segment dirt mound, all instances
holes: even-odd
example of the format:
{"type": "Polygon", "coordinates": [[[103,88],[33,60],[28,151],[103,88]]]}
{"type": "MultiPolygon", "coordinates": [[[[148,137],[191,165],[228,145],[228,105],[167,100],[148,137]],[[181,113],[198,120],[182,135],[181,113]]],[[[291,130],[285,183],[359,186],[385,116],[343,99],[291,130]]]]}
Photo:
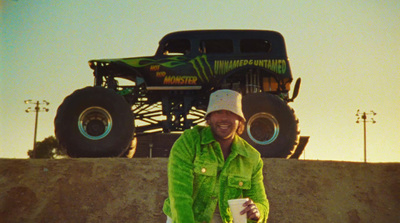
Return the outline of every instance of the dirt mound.
{"type": "MultiPolygon", "coordinates": [[[[162,204],[167,195],[167,158],[143,158],[129,159],[116,158],[108,159],[25,160],[11,159],[0,159],[0,222],[156,222],[165,222],[166,219],[162,212],[162,204]]],[[[400,163],[376,164],[290,160],[276,159],[264,159],[264,169],[265,183],[271,210],[268,222],[400,222],[400,163]]]]}

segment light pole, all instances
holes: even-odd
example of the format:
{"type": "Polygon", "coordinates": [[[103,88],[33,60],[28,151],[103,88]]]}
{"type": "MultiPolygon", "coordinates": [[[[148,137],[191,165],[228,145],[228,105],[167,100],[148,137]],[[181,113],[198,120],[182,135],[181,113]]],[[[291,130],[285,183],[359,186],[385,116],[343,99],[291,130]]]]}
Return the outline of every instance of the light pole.
{"type": "Polygon", "coordinates": [[[42,101],[44,102],[36,101],[36,102],[32,100],[25,100],[24,103],[27,104],[32,104],[36,105],[33,110],[31,107],[29,107],[24,111],[28,113],[30,112],[34,112],[36,113],[35,118],[34,138],[33,147],[33,152],[35,151],[36,139],[37,135],[38,117],[38,113],[41,111],[48,112],[49,110],[48,108],[44,107],[40,107],[40,105],[47,105],[51,104],[45,100],[42,101]]]}
{"type": "Polygon", "coordinates": [[[363,119],[364,129],[364,162],[368,162],[367,161],[366,153],[367,155],[366,146],[366,123],[368,122],[372,122],[372,124],[376,123],[376,122],[372,117],[370,121],[367,121],[367,115],[371,115],[376,116],[374,115],[378,114],[371,110],[369,113],[365,112],[362,112],[362,114],[358,108],[356,115],[358,117],[356,123],[360,123],[360,118],[363,119]]]}

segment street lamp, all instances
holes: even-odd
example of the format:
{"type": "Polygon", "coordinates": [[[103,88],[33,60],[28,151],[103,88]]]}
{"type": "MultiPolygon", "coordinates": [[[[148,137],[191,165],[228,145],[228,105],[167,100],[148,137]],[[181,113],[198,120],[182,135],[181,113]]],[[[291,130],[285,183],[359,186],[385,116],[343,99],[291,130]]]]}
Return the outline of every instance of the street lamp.
{"type": "Polygon", "coordinates": [[[367,122],[371,122],[373,124],[377,122],[372,118],[370,119],[372,120],[367,121],[367,115],[372,115],[374,116],[378,114],[373,111],[371,109],[371,111],[367,113],[368,112],[362,112],[362,114],[358,108],[356,115],[358,117],[356,121],[356,123],[360,123],[360,118],[363,119],[364,129],[364,162],[367,162],[366,153],[366,124],[367,122]]]}
{"type": "Polygon", "coordinates": [[[30,112],[34,112],[36,113],[35,120],[34,137],[33,150],[34,151],[36,143],[37,132],[38,118],[38,113],[42,111],[44,112],[48,112],[49,110],[48,108],[44,107],[39,107],[42,105],[47,105],[51,104],[45,100],[41,101],[43,102],[30,100],[25,100],[24,103],[27,104],[32,104],[36,105],[33,109],[30,107],[29,107],[24,111],[28,113],[30,112]]]}

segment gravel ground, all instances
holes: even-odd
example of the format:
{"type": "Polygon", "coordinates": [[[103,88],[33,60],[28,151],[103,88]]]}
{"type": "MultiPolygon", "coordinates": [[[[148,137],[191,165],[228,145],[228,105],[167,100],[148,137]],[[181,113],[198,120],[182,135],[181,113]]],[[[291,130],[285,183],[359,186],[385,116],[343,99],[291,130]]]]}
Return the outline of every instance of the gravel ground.
{"type": "MultiPolygon", "coordinates": [[[[167,195],[167,158],[136,158],[132,159],[114,158],[104,159],[66,159],[58,160],[0,159],[0,222],[75,222],[165,222],[165,217],[162,212],[162,204],[167,195]]],[[[400,222],[400,163],[378,163],[368,164],[362,163],[269,159],[264,159],[264,173],[266,189],[270,204],[269,222],[383,222],[400,222]]]]}

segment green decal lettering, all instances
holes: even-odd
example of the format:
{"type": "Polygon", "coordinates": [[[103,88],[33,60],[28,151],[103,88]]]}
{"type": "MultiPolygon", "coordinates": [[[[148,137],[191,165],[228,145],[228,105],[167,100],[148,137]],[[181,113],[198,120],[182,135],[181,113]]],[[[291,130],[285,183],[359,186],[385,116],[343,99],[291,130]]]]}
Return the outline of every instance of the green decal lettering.
{"type": "Polygon", "coordinates": [[[277,63],[277,71],[276,72],[280,74],[281,72],[281,60],[278,60],[277,63]]]}
{"type": "Polygon", "coordinates": [[[286,61],[284,60],[282,60],[282,74],[286,73],[286,69],[287,65],[286,67],[286,61]]]}
{"type": "Polygon", "coordinates": [[[272,60],[270,70],[276,72],[277,62],[276,60],[272,60]]]}
{"type": "Polygon", "coordinates": [[[224,68],[223,73],[226,73],[228,70],[229,65],[229,61],[227,60],[224,61],[224,67],[223,65],[224,68]]]}
{"type": "Polygon", "coordinates": [[[236,69],[237,68],[237,64],[238,64],[236,60],[234,61],[233,62],[233,68],[231,69],[236,69]]]}

